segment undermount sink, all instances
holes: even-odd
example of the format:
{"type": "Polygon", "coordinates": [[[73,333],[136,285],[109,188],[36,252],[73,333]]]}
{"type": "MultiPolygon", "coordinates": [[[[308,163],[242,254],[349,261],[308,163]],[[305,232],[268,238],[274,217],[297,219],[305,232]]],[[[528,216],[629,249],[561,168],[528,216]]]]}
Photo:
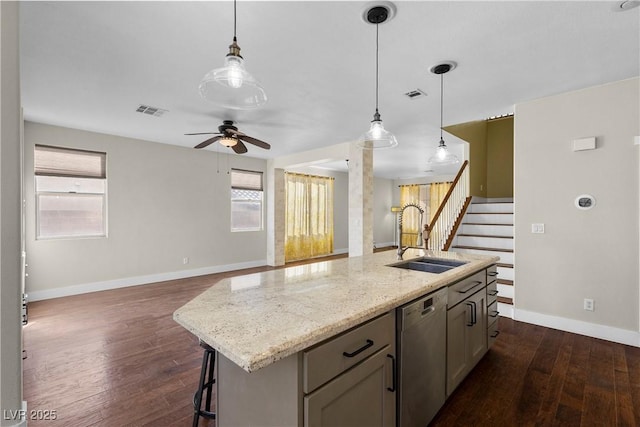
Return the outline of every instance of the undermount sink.
{"type": "Polygon", "coordinates": [[[462,265],[466,264],[467,262],[436,258],[425,257],[421,258],[418,258],[395,264],[390,264],[389,266],[400,268],[439,274],[445,272],[462,265]]]}

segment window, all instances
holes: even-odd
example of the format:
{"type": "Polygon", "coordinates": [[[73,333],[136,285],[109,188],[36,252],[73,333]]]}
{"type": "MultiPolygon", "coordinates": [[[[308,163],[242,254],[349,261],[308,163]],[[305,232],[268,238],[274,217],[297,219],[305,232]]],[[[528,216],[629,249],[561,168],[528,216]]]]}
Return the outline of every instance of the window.
{"type": "Polygon", "coordinates": [[[231,231],[257,231],[262,230],[263,206],[263,185],[262,172],[249,171],[236,169],[231,169],[231,231]]]}
{"type": "Polygon", "coordinates": [[[106,153],[47,146],[36,145],[34,155],[36,206],[36,235],[38,239],[82,237],[106,237],[106,153]]]}

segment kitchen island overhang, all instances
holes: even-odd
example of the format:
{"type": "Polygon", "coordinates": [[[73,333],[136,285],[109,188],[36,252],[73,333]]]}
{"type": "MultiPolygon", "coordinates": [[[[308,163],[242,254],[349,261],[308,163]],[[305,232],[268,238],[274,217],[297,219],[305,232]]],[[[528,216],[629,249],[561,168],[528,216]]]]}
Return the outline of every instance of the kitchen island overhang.
{"type": "Polygon", "coordinates": [[[174,320],[236,365],[249,373],[263,368],[379,316],[421,296],[451,284],[497,262],[497,257],[413,249],[405,253],[404,260],[422,257],[442,258],[467,262],[461,266],[439,274],[389,267],[398,262],[394,250],[367,255],[290,267],[223,279],[206,291],[174,312],[174,320]]]}

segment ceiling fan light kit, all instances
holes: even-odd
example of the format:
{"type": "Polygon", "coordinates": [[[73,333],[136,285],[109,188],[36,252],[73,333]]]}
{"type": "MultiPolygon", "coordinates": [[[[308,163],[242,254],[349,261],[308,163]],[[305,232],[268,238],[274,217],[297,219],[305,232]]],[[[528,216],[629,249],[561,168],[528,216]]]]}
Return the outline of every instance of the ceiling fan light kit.
{"type": "Polygon", "coordinates": [[[365,22],[376,25],[376,106],[374,115],[369,130],[362,135],[357,142],[358,146],[364,149],[376,149],[391,148],[398,145],[396,137],[390,132],[385,129],[379,112],[378,105],[379,80],[378,73],[379,29],[379,24],[386,22],[395,12],[395,8],[388,2],[374,5],[368,8],[363,15],[365,22]]]}
{"type": "Polygon", "coordinates": [[[443,138],[443,75],[455,68],[457,64],[452,61],[447,61],[436,65],[431,68],[430,71],[435,74],[440,75],[441,82],[440,101],[440,141],[435,154],[428,159],[428,164],[432,167],[441,167],[458,164],[459,160],[458,157],[451,153],[447,148],[443,138]]]}
{"type": "Polygon", "coordinates": [[[199,86],[200,95],[206,100],[221,106],[228,108],[241,110],[258,108],[267,102],[266,92],[258,80],[245,69],[244,60],[240,53],[240,48],[237,43],[236,30],[236,1],[234,0],[234,34],[232,43],[229,47],[229,52],[225,58],[225,65],[206,73],[199,86]]]}

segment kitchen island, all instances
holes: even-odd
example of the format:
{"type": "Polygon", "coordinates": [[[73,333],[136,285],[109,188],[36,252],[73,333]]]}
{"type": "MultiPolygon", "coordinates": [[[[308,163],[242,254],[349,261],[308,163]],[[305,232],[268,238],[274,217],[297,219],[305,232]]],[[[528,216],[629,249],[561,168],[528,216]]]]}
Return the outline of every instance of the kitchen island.
{"type": "MultiPolygon", "coordinates": [[[[380,354],[379,380],[389,384],[393,382],[394,364],[395,346],[394,329],[396,308],[419,297],[452,284],[494,264],[498,258],[447,252],[435,252],[411,249],[404,254],[404,260],[423,256],[465,261],[464,265],[439,274],[428,273],[388,266],[399,262],[394,251],[291,267],[224,279],[173,313],[175,321],[218,351],[218,426],[237,425],[314,425],[309,416],[309,397],[337,371],[349,369],[355,372],[364,359],[380,354]],[[308,351],[336,336],[348,336],[368,344],[369,340],[358,332],[363,326],[366,333],[376,335],[379,339],[367,349],[351,348],[363,353],[333,367],[331,357],[325,358],[321,351],[308,351]],[[320,374],[310,374],[311,367],[320,374]]],[[[395,422],[395,403],[390,407],[383,408],[382,418],[395,422]]]]}

